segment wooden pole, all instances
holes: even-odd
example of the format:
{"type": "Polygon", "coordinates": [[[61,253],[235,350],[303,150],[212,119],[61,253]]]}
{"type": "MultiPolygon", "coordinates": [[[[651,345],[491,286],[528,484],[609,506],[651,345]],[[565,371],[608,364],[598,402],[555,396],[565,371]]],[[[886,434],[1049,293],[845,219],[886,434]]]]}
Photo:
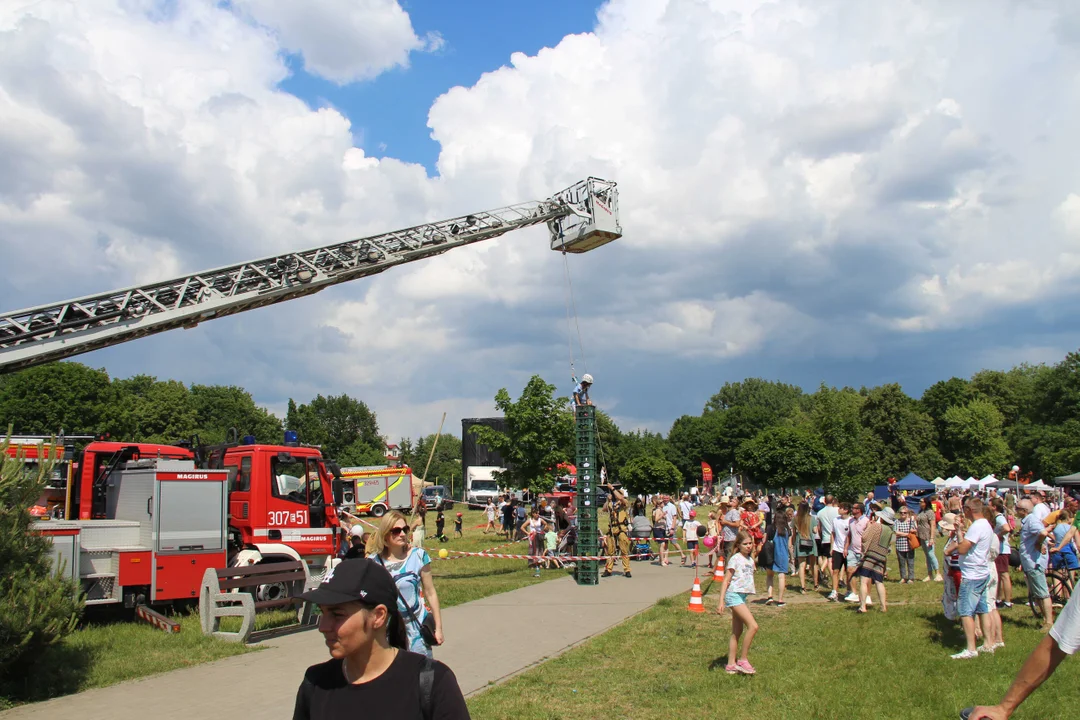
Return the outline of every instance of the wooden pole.
{"type": "Polygon", "coordinates": [[[439,439],[441,435],[441,430],[445,421],[446,413],[444,412],[442,416],[437,434],[432,446],[422,479],[421,488],[426,481],[427,474],[439,439]]]}

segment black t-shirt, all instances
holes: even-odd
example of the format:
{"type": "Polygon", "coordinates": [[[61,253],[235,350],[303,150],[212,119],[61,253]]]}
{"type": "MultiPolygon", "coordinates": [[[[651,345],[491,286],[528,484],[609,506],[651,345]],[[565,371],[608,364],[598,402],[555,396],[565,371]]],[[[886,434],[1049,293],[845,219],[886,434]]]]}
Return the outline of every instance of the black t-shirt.
{"type": "MultiPolygon", "coordinates": [[[[395,720],[423,720],[419,696],[419,675],[424,663],[424,656],[400,650],[389,668],[381,676],[362,684],[347,684],[342,668],[342,660],[334,659],[308,668],[297,695],[293,720],[357,720],[391,718],[395,720]]],[[[470,716],[460,688],[452,671],[444,664],[435,659],[432,693],[432,720],[469,720],[470,716]]]]}

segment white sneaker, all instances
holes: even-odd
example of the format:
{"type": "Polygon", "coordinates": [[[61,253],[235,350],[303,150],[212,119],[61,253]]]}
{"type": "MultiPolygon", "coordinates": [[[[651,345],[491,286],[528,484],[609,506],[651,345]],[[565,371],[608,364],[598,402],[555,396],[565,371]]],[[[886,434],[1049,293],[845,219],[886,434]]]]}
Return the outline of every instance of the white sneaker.
{"type": "Polygon", "coordinates": [[[996,645],[989,646],[985,644],[977,647],[977,653],[994,654],[996,645]]]}
{"type": "Polygon", "coordinates": [[[1005,647],[1005,643],[1003,642],[998,642],[993,645],[991,649],[992,651],[1005,647]]]}
{"type": "Polygon", "coordinates": [[[972,651],[965,649],[964,651],[951,655],[951,659],[970,659],[975,658],[979,655],[977,651],[972,651]]]}
{"type": "Polygon", "coordinates": [[[827,600],[834,602],[838,600],[838,595],[836,591],[832,591],[827,597],[827,600]]]}
{"type": "Polygon", "coordinates": [[[850,593],[844,597],[844,601],[849,602],[858,602],[860,597],[855,593],[850,593]]]}
{"type": "Polygon", "coordinates": [[[873,598],[868,595],[867,597],[866,604],[867,605],[873,605],[872,599],[873,598]]]}

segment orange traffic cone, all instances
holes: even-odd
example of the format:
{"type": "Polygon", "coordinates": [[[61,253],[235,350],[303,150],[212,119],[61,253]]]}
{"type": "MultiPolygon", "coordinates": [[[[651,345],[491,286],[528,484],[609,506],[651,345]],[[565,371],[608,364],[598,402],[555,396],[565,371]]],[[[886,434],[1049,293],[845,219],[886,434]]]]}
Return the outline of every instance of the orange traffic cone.
{"type": "Polygon", "coordinates": [[[704,613],[703,596],[699,579],[696,573],[695,578],[690,597],[688,608],[689,612],[704,613]]]}
{"type": "Polygon", "coordinates": [[[713,578],[714,582],[723,582],[725,571],[724,556],[719,554],[717,563],[714,572],[713,578]]]}

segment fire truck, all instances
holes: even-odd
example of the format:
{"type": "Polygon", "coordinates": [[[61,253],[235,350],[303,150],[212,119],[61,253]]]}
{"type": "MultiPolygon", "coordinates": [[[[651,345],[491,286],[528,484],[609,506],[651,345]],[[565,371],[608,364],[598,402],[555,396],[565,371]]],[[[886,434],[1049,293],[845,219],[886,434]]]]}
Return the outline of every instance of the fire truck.
{"type": "Polygon", "coordinates": [[[340,473],[343,484],[343,509],[351,513],[364,514],[381,517],[391,510],[410,511],[414,505],[413,476],[410,467],[365,466],[340,468],[340,473]]]}
{"type": "MultiPolygon", "coordinates": [[[[340,501],[341,488],[316,447],[298,444],[295,433],[287,433],[284,445],[257,445],[253,439],[208,447],[95,441],[87,445],[71,468],[64,519],[37,522],[34,529],[53,540],[54,553],[65,573],[81,584],[87,604],[153,605],[197,598],[205,569],[294,559],[304,561],[314,577],[328,569],[340,546],[335,500],[340,501]]],[[[270,599],[277,589],[268,585],[258,589],[270,599]]]]}

